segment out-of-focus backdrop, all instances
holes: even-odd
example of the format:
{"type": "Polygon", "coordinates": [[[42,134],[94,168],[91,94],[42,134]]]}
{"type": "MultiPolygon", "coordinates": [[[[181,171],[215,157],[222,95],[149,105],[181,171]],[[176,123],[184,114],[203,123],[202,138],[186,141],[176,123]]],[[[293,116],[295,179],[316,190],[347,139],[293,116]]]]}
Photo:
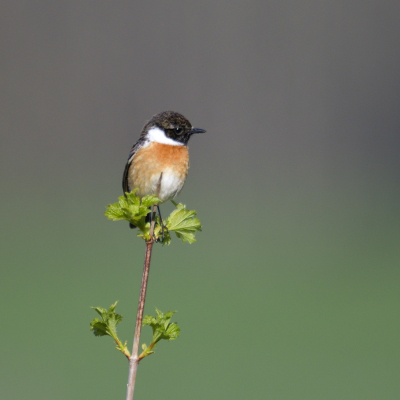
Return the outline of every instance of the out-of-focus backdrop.
{"type": "MultiPolygon", "coordinates": [[[[137,399],[394,399],[400,397],[400,211],[400,3],[393,1],[176,1],[3,1],[0,14],[1,48],[1,268],[0,292],[2,308],[1,350],[1,399],[123,399],[129,366],[109,338],[95,338],[88,327],[95,314],[90,306],[106,307],[119,299],[118,311],[125,317],[118,331],[131,348],[145,244],[122,222],[111,223],[104,216],[105,206],[121,196],[121,176],[130,147],[137,139],[144,123],[161,110],[182,112],[195,126],[208,130],[190,141],[191,167],[187,183],[178,200],[197,210],[204,227],[193,246],[174,241],[170,247],[155,246],[145,312],[178,310],[175,320],[181,325],[181,339],[160,345],[156,354],[140,363],[136,392],[137,399]]],[[[149,342],[150,328],[144,328],[144,341],[149,342]]],[[[172,206],[164,205],[165,216],[172,206]]]]}

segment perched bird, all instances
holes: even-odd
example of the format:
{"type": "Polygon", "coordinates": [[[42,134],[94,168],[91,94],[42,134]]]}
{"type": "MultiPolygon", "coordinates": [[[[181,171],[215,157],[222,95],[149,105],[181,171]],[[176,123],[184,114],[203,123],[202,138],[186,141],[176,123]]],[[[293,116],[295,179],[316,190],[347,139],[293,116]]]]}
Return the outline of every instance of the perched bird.
{"type": "MultiPolygon", "coordinates": [[[[193,134],[206,132],[205,130],[193,127],[189,121],[181,114],[171,111],[166,111],[155,115],[143,128],[140,138],[132,147],[124,171],[122,184],[124,193],[138,188],[137,195],[142,198],[147,195],[157,195],[162,202],[172,199],[181,192],[187,176],[189,165],[188,141],[193,134]]],[[[136,227],[130,223],[131,228],[136,227]]]]}

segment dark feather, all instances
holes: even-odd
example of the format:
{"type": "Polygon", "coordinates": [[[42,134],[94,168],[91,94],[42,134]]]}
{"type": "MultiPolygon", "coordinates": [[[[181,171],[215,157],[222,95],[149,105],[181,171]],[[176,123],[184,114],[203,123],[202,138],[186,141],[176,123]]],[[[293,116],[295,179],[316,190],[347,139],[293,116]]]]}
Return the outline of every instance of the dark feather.
{"type": "MultiPolygon", "coordinates": [[[[123,193],[130,192],[131,190],[128,183],[128,176],[130,167],[134,156],[138,150],[142,147],[143,147],[146,142],[146,139],[142,136],[141,136],[138,141],[134,144],[129,153],[128,159],[124,170],[122,182],[123,193]]],[[[131,229],[132,229],[137,227],[130,223],[129,225],[131,229]]]]}
{"type": "Polygon", "coordinates": [[[143,136],[141,137],[140,137],[138,141],[134,144],[129,153],[128,159],[126,164],[125,167],[123,175],[122,186],[124,194],[127,192],[129,192],[134,188],[130,188],[128,184],[128,176],[130,167],[134,156],[138,150],[142,147],[143,147],[146,142],[146,140],[143,136]]]}

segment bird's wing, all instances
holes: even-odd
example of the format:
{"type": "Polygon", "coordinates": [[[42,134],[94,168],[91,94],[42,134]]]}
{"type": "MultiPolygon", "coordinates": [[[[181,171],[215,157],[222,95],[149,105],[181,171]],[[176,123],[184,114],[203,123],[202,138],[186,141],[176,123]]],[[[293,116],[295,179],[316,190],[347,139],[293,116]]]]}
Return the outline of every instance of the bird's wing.
{"type": "Polygon", "coordinates": [[[125,166],[124,172],[123,175],[122,186],[124,194],[131,191],[128,184],[128,177],[129,169],[131,165],[133,159],[138,150],[143,147],[146,143],[147,141],[142,136],[133,146],[130,151],[127,162],[125,166]]]}

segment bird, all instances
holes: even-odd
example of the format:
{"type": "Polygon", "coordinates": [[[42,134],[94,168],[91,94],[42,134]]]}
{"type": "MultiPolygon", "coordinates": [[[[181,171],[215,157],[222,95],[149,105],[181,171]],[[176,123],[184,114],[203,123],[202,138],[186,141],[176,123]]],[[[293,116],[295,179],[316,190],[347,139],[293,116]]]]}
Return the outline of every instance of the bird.
{"type": "MultiPolygon", "coordinates": [[[[148,195],[155,195],[159,198],[161,203],[171,200],[179,194],[183,187],[187,177],[189,166],[188,142],[193,134],[206,133],[204,129],[196,128],[180,113],[172,111],[164,111],[153,116],[143,127],[140,137],[130,150],[127,162],[123,174],[122,187],[125,194],[137,188],[136,194],[141,198],[148,195]]],[[[131,229],[136,227],[130,224],[131,229]]]]}

